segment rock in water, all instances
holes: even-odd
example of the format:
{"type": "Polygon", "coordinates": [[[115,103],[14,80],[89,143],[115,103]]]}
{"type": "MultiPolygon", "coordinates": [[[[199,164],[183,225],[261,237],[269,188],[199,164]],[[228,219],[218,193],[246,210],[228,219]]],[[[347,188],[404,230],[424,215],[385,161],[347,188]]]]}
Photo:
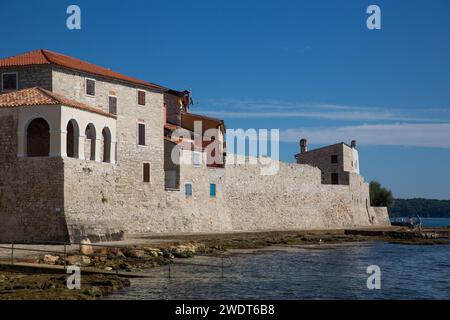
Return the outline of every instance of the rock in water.
{"type": "Polygon", "coordinates": [[[68,256],[66,260],[69,265],[74,265],[85,266],[90,264],[91,263],[91,259],[87,256],[68,256]]]}
{"type": "Polygon", "coordinates": [[[45,255],[43,259],[43,262],[46,264],[54,264],[58,261],[60,257],[58,256],[49,255],[45,255]]]}
{"type": "Polygon", "coordinates": [[[144,250],[132,249],[130,251],[129,249],[128,255],[133,258],[144,258],[145,256],[145,252],[144,250]]]}
{"type": "Polygon", "coordinates": [[[94,252],[93,248],[89,239],[85,240],[82,240],[80,243],[80,253],[84,255],[86,255],[93,254],[94,252]]]}

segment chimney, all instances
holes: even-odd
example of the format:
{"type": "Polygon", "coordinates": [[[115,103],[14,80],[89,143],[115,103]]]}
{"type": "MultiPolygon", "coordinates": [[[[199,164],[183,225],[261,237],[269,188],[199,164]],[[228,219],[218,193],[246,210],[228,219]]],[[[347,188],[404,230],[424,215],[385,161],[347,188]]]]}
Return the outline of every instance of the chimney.
{"type": "Polygon", "coordinates": [[[356,149],[357,145],[356,140],[352,140],[351,143],[351,148],[356,149]]]}
{"type": "Polygon", "coordinates": [[[306,153],[307,151],[307,139],[303,138],[300,141],[300,149],[301,153],[306,153]]]}

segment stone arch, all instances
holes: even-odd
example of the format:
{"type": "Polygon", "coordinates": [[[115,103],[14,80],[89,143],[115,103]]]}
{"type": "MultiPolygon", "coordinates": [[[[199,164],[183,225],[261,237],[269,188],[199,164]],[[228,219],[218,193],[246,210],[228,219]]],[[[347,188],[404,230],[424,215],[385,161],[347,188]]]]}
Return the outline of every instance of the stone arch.
{"type": "Polygon", "coordinates": [[[40,117],[41,118],[36,118],[29,122],[28,126],[26,128],[26,153],[28,157],[48,157],[50,152],[50,128],[49,124],[45,119],[40,117]]]}
{"type": "Polygon", "coordinates": [[[112,137],[110,129],[107,127],[105,127],[102,131],[103,151],[103,156],[102,161],[105,162],[111,162],[111,149],[112,137]]]}
{"type": "Polygon", "coordinates": [[[80,134],[79,130],[79,126],[76,120],[72,119],[68,122],[66,129],[67,132],[66,137],[66,152],[68,157],[74,158],[78,158],[79,154],[79,138],[80,134]]]}
{"type": "Polygon", "coordinates": [[[85,131],[85,159],[91,160],[95,161],[96,156],[95,151],[96,153],[96,138],[97,140],[95,126],[91,123],[89,123],[86,128],[85,131]]]}

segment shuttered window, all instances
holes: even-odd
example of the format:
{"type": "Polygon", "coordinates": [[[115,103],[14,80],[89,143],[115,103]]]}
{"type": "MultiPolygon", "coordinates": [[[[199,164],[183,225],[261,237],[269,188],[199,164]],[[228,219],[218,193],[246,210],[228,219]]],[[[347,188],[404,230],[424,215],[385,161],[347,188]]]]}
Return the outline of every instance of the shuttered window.
{"type": "Polygon", "coordinates": [[[91,96],[95,96],[95,80],[93,79],[86,79],[85,87],[86,91],[86,94],[91,96]]]}
{"type": "Polygon", "coordinates": [[[150,163],[143,163],[143,182],[146,183],[150,183],[150,163]]]}
{"type": "Polygon", "coordinates": [[[138,144],[141,145],[145,145],[145,124],[141,123],[139,123],[138,126],[138,144]]]}
{"type": "Polygon", "coordinates": [[[137,93],[138,91],[138,104],[141,105],[145,105],[146,103],[146,95],[145,91],[138,90],[137,93]]]}
{"type": "Polygon", "coordinates": [[[116,115],[117,115],[117,97],[111,96],[109,96],[109,113],[116,115]]]}
{"type": "Polygon", "coordinates": [[[210,186],[210,197],[215,198],[216,196],[216,184],[211,183],[210,186]]]}
{"type": "Polygon", "coordinates": [[[192,197],[192,184],[190,183],[186,183],[185,186],[185,193],[186,197],[192,197]]]}

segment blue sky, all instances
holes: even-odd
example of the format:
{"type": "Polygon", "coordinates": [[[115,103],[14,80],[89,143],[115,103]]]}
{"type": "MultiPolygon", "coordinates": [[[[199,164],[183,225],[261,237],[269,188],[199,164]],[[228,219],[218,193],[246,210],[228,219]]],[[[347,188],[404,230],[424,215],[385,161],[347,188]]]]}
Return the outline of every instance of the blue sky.
{"type": "Polygon", "coordinates": [[[77,57],[123,73],[177,89],[191,89],[196,103],[191,110],[226,119],[227,128],[279,128],[281,135],[281,160],[293,161],[300,137],[308,138],[311,148],[339,141],[359,140],[362,174],[369,180],[376,179],[393,190],[396,197],[450,198],[450,0],[344,1],[329,0],[307,1],[149,1],[57,1],[5,2],[0,5],[0,24],[4,30],[0,52],[2,57],[40,48],[45,48],[77,57]],[[71,31],[66,28],[66,10],[69,4],[79,4],[82,14],[82,30],[71,31]],[[373,3],[381,7],[382,30],[366,29],[366,8],[373,3]]]}

